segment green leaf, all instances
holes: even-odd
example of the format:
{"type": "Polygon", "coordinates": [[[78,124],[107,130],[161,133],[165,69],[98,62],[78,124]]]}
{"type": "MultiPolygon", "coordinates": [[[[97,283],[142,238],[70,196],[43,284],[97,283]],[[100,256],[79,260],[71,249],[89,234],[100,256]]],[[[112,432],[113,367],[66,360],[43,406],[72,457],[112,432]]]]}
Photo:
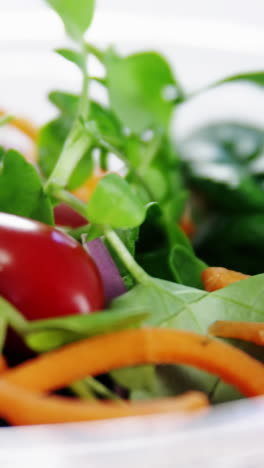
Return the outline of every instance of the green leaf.
{"type": "Polygon", "coordinates": [[[51,202],[45,194],[43,190],[41,179],[38,173],[32,164],[28,163],[22,155],[13,150],[9,150],[3,157],[3,163],[0,174],[0,211],[9,213],[42,221],[48,224],[53,224],[53,215],[51,202]]]}
{"type": "Polygon", "coordinates": [[[81,41],[84,34],[90,25],[92,20],[95,6],[95,0],[78,0],[78,2],[75,0],[45,0],[58,14],[61,18],[65,26],[67,32],[74,40],[81,41]]]}
{"type": "MultiPolygon", "coordinates": [[[[65,140],[72,125],[74,115],[65,112],[63,115],[45,125],[40,131],[38,140],[39,164],[45,176],[47,177],[51,174],[62,151],[65,140]]],[[[68,189],[72,190],[82,185],[91,175],[93,168],[92,148],[91,146],[83,156],[73,171],[68,184],[68,189]]],[[[71,111],[73,111],[73,107],[71,107],[71,111]]]]}
{"type": "Polygon", "coordinates": [[[128,183],[121,177],[115,174],[108,174],[100,180],[89,201],[87,209],[87,216],[91,223],[110,226],[114,228],[132,228],[140,225],[144,220],[146,212],[146,208],[145,207],[131,189],[128,183]]]}
{"type": "Polygon", "coordinates": [[[107,79],[110,103],[114,111],[123,124],[129,128],[134,132],[139,133],[149,128],[162,128],[167,129],[174,106],[175,105],[173,101],[166,99],[166,91],[171,90],[175,95],[179,93],[179,89],[169,65],[162,56],[154,52],[148,52],[131,55],[125,58],[118,57],[111,49],[105,56],[105,60],[107,72],[107,79]]]}
{"type": "Polygon", "coordinates": [[[181,154],[189,171],[189,179],[192,186],[206,197],[206,201],[216,208],[227,212],[258,211],[263,211],[264,206],[263,185],[263,157],[264,133],[262,129],[247,125],[238,124],[233,122],[220,122],[205,127],[192,134],[181,146],[181,154]]]}
{"type": "MultiPolygon", "coordinates": [[[[145,322],[145,325],[166,327],[193,331],[206,334],[210,324],[217,320],[231,320],[264,322],[264,316],[263,302],[264,298],[264,274],[262,274],[233,284],[221,290],[211,293],[181,285],[156,279],[151,286],[138,285],[130,291],[112,302],[111,308],[114,312],[120,308],[138,311],[142,308],[149,311],[150,315],[145,322]]],[[[191,382],[193,388],[197,388],[211,394],[217,381],[215,377],[196,369],[186,368],[186,366],[179,366],[184,375],[182,390],[186,389],[186,379],[191,382]]],[[[181,384],[176,378],[175,383],[175,393],[181,390],[181,384]]]]}
{"type": "Polygon", "coordinates": [[[201,274],[203,270],[207,268],[207,265],[197,257],[195,255],[190,249],[185,247],[181,245],[176,245],[172,250],[170,254],[170,266],[174,273],[174,276],[177,282],[185,285],[200,289],[203,289],[203,284],[201,278],[201,274]]]}
{"type": "Polygon", "coordinates": [[[66,138],[71,128],[73,121],[73,116],[64,115],[51,121],[42,127],[39,133],[38,140],[38,158],[40,167],[45,176],[48,177],[51,173],[56,164],[63,147],[66,138]]]}
{"type": "Polygon", "coordinates": [[[218,81],[209,86],[209,88],[212,88],[226,83],[239,82],[247,82],[247,83],[262,87],[264,86],[264,72],[262,71],[256,71],[258,72],[253,72],[243,73],[235,75],[232,75],[228,77],[218,81]]]}
{"type": "MultiPolygon", "coordinates": [[[[116,232],[123,243],[127,249],[134,258],[135,254],[135,250],[139,235],[139,227],[129,229],[117,229],[116,232]]],[[[135,284],[135,281],[128,270],[120,259],[115,250],[111,246],[107,240],[105,240],[108,249],[115,263],[124,282],[127,289],[131,289],[135,284]]]]}
{"type": "Polygon", "coordinates": [[[94,166],[94,162],[91,149],[89,149],[84,155],[81,159],[78,164],[73,171],[71,175],[70,179],[68,183],[68,188],[69,190],[73,190],[79,187],[86,181],[90,178],[93,172],[94,166]]]}
{"type": "Polygon", "coordinates": [[[82,54],[74,50],[70,49],[56,49],[56,52],[61,56],[67,60],[73,63],[79,67],[82,71],[85,69],[85,62],[84,58],[82,54]]]}
{"type": "Polygon", "coordinates": [[[63,114],[67,114],[73,118],[76,114],[78,109],[79,100],[79,96],[75,94],[65,92],[57,91],[53,91],[49,93],[48,97],[51,103],[55,105],[63,114]]]}
{"type": "Polygon", "coordinates": [[[13,120],[13,116],[8,114],[9,115],[4,115],[4,116],[0,118],[0,127],[4,126],[5,125],[11,121],[13,120]]]}
{"type": "Polygon", "coordinates": [[[22,334],[26,331],[28,322],[25,319],[21,313],[16,310],[16,308],[2,297],[0,295],[0,319],[4,322],[5,322],[18,333],[22,334]]]}
{"type": "Polygon", "coordinates": [[[154,387],[156,382],[155,367],[150,365],[143,365],[145,366],[130,367],[122,369],[118,369],[111,372],[111,377],[122,387],[128,390],[139,391],[153,392],[154,387]]]}
{"type": "Polygon", "coordinates": [[[63,318],[33,321],[28,324],[25,338],[28,345],[34,350],[38,352],[46,352],[59,347],[68,343],[99,334],[108,333],[119,330],[137,326],[147,317],[148,313],[141,308],[141,311],[120,310],[112,312],[98,312],[97,314],[76,316],[69,316],[63,318]]]}

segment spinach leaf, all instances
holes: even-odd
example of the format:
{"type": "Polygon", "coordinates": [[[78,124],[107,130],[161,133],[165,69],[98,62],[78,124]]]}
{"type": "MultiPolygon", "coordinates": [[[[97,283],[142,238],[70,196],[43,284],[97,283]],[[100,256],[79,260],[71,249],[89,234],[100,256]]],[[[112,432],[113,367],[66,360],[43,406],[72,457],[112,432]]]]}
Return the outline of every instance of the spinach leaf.
{"type": "Polygon", "coordinates": [[[163,128],[167,129],[174,106],[175,97],[179,95],[179,89],[177,83],[169,66],[165,59],[160,55],[154,52],[148,52],[135,54],[124,58],[120,57],[110,49],[105,55],[105,60],[107,75],[107,80],[110,103],[112,108],[120,120],[135,133],[139,133],[149,128],[163,128]],[[173,97],[172,101],[167,94],[172,91],[173,97]]]}
{"type": "MultiPolygon", "coordinates": [[[[161,280],[155,280],[152,286],[147,286],[138,285],[126,294],[114,300],[110,310],[126,309],[137,310],[141,306],[151,313],[145,321],[145,325],[168,327],[193,331],[206,334],[210,324],[217,320],[235,320],[264,322],[263,304],[264,298],[264,273],[231,285],[221,290],[211,293],[161,280]]],[[[213,376],[199,370],[184,366],[171,366],[169,382],[165,383],[169,373],[159,370],[156,375],[157,383],[151,381],[148,385],[152,385],[152,390],[146,393],[146,388],[142,387],[142,392],[134,394],[134,390],[138,392],[138,385],[131,384],[131,377],[127,384],[135,397],[149,396],[162,396],[179,392],[191,387],[205,391],[216,399],[223,398],[223,388],[227,393],[227,387],[222,384],[218,389],[218,393],[214,393],[217,379],[213,376]]],[[[137,376],[137,372],[141,372],[140,369],[131,369],[130,372],[135,374],[135,382],[140,381],[141,375],[137,376]]],[[[117,373],[117,380],[121,383],[122,375],[122,369],[117,373]]]]}
{"type": "Polygon", "coordinates": [[[200,289],[203,289],[203,284],[201,278],[201,274],[203,270],[207,268],[207,265],[196,256],[190,249],[185,247],[182,245],[176,245],[172,250],[170,254],[170,266],[174,273],[174,276],[177,282],[185,285],[200,289]]]}
{"type": "Polygon", "coordinates": [[[42,221],[48,224],[53,224],[53,215],[51,202],[45,194],[43,189],[41,180],[39,175],[35,168],[29,163],[25,159],[21,154],[13,150],[9,150],[3,157],[0,175],[0,211],[9,213],[42,221]]]}
{"type": "Polygon", "coordinates": [[[30,322],[27,326],[24,333],[25,339],[29,347],[35,351],[40,352],[46,352],[59,347],[68,343],[99,334],[108,333],[119,330],[137,326],[147,317],[148,313],[142,309],[138,311],[120,310],[109,313],[108,311],[90,315],[76,316],[70,316],[62,318],[58,318],[43,320],[38,320],[30,322]]]}
{"type": "Polygon", "coordinates": [[[61,18],[65,26],[67,32],[74,40],[81,41],[83,35],[89,27],[93,17],[94,10],[95,4],[95,0],[78,0],[78,2],[75,0],[45,0],[58,14],[61,18]]]}

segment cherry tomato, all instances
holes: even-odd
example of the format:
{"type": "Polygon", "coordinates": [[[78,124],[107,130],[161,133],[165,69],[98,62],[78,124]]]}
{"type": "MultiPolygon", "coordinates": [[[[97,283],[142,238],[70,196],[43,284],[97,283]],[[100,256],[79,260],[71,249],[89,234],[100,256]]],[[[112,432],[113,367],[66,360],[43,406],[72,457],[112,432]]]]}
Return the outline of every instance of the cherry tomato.
{"type": "Polygon", "coordinates": [[[64,203],[60,203],[62,204],[57,205],[54,210],[55,224],[59,226],[68,226],[73,228],[77,228],[82,226],[88,223],[88,221],[82,216],[71,208],[71,207],[64,203]]]}
{"type": "Polygon", "coordinates": [[[101,278],[95,264],[92,259],[76,241],[58,230],[39,222],[8,214],[0,213],[0,294],[14,305],[28,320],[87,313],[103,308],[103,288],[101,278]]]}

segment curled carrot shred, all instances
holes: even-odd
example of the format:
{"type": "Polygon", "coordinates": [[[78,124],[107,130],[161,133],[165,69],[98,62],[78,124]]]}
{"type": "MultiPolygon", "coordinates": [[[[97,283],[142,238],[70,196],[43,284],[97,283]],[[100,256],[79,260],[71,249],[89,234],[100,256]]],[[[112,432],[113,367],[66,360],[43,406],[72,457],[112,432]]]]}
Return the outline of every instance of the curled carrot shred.
{"type": "Polygon", "coordinates": [[[225,287],[231,284],[250,277],[250,276],[242,273],[230,270],[220,267],[209,267],[202,272],[202,281],[204,285],[205,291],[212,292],[225,287]]]}
{"type": "Polygon", "coordinates": [[[72,191],[73,194],[78,198],[85,202],[87,202],[90,198],[98,183],[107,173],[106,171],[102,171],[101,169],[97,168],[94,173],[83,185],[72,191]]]}
{"type": "Polygon", "coordinates": [[[45,392],[61,388],[87,376],[105,373],[117,368],[146,364],[184,364],[191,365],[210,372],[220,377],[226,382],[233,385],[244,395],[251,397],[264,394],[264,366],[259,362],[237,348],[212,338],[191,332],[162,328],[144,328],[127,330],[106,335],[97,336],[71,344],[57,350],[38,357],[6,372],[0,380],[31,390],[45,392]]]}
{"type": "Polygon", "coordinates": [[[122,402],[122,404],[114,402],[87,402],[68,398],[49,396],[43,396],[2,381],[0,383],[0,415],[14,425],[43,424],[62,423],[117,418],[132,416],[138,416],[162,413],[173,413],[179,417],[184,414],[191,413],[193,418],[193,413],[200,414],[200,410],[205,410],[208,406],[208,402],[207,398],[203,393],[197,392],[187,392],[186,394],[173,398],[140,402],[122,402]]]}
{"type": "Polygon", "coordinates": [[[209,327],[209,333],[215,336],[226,338],[232,338],[252,342],[258,345],[264,346],[264,323],[250,322],[228,321],[217,321],[209,327]]]}
{"type": "MultiPolygon", "coordinates": [[[[38,128],[30,121],[27,119],[18,117],[11,120],[8,125],[10,125],[16,128],[26,135],[34,142],[36,142],[38,134],[38,128]]],[[[6,115],[6,111],[0,110],[0,117],[6,115]]]]}

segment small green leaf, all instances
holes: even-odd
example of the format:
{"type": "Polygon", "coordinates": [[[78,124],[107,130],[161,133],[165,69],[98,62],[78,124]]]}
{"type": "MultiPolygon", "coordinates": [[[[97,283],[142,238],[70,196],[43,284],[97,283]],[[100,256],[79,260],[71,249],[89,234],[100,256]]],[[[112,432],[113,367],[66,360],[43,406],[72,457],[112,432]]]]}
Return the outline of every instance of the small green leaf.
{"type": "Polygon", "coordinates": [[[48,97],[51,103],[55,105],[61,112],[62,113],[70,116],[73,117],[76,115],[78,108],[79,100],[79,96],[75,94],[58,91],[53,91],[49,93],[48,97]]]}
{"type": "Polygon", "coordinates": [[[54,349],[59,348],[63,346],[72,342],[80,340],[80,335],[63,330],[44,330],[33,333],[25,335],[25,341],[28,347],[34,351],[38,353],[44,352],[48,352],[54,349]]]}
{"type": "Polygon", "coordinates": [[[45,0],[58,14],[61,18],[65,26],[67,32],[74,40],[81,41],[84,34],[90,25],[92,20],[95,6],[95,0],[45,0]]]}
{"type": "Polygon", "coordinates": [[[174,91],[175,95],[180,92],[172,72],[166,60],[160,55],[154,52],[148,52],[131,55],[125,58],[118,57],[111,49],[105,56],[105,60],[107,71],[107,81],[111,106],[123,124],[129,128],[134,132],[139,133],[149,128],[163,128],[167,129],[174,106],[174,102],[166,98],[166,90],[170,89],[174,91]]]}
{"type": "Polygon", "coordinates": [[[91,177],[94,167],[94,161],[92,155],[92,151],[90,148],[84,155],[81,159],[78,164],[73,171],[71,175],[70,179],[68,183],[68,188],[69,190],[73,190],[79,187],[86,181],[91,177]]]}
{"type": "Polygon", "coordinates": [[[207,268],[206,264],[198,258],[195,255],[190,249],[185,247],[181,245],[176,245],[172,250],[170,254],[170,266],[174,274],[175,279],[178,283],[200,289],[203,289],[203,284],[201,278],[201,274],[203,270],[207,268]]]}
{"type": "Polygon", "coordinates": [[[4,115],[4,116],[0,118],[0,127],[4,126],[5,125],[11,121],[13,120],[13,116],[11,115],[4,115]]]}
{"type": "Polygon", "coordinates": [[[27,325],[28,323],[20,312],[17,311],[14,306],[7,301],[2,297],[0,295],[0,319],[4,321],[17,332],[22,335],[27,329],[27,325]]]}
{"type": "Polygon", "coordinates": [[[244,73],[233,75],[218,81],[209,86],[209,88],[213,88],[220,85],[227,83],[238,82],[245,82],[262,87],[264,86],[264,71],[260,71],[256,72],[252,72],[244,73]]]}
{"type": "Polygon", "coordinates": [[[56,49],[55,51],[61,56],[67,60],[73,63],[78,66],[81,70],[84,70],[85,68],[85,62],[84,58],[82,54],[74,50],[68,49],[56,49]]]}
{"type": "Polygon", "coordinates": [[[87,216],[91,223],[102,225],[110,226],[114,228],[132,228],[140,225],[144,220],[146,212],[146,207],[141,202],[131,189],[128,183],[121,177],[115,174],[109,174],[101,179],[91,197],[87,209],[87,216]]]}
{"type": "Polygon", "coordinates": [[[28,325],[26,331],[25,339],[28,345],[34,350],[38,352],[46,352],[64,345],[68,343],[92,336],[124,329],[137,326],[148,316],[148,312],[142,310],[142,307],[139,311],[132,310],[132,314],[129,309],[122,311],[120,310],[111,312],[107,311],[103,312],[98,312],[97,314],[78,316],[70,316],[62,318],[54,319],[31,321],[28,325]]]}
{"type": "Polygon", "coordinates": [[[43,190],[41,179],[38,173],[32,164],[28,163],[22,155],[13,150],[9,150],[3,157],[3,165],[0,174],[0,211],[9,213],[42,221],[48,224],[53,224],[53,215],[51,202],[45,194],[43,190]]]}
{"type": "Polygon", "coordinates": [[[85,238],[85,243],[96,239],[102,236],[102,229],[99,227],[93,224],[89,224],[89,225],[87,228],[87,232],[85,238]]]}

